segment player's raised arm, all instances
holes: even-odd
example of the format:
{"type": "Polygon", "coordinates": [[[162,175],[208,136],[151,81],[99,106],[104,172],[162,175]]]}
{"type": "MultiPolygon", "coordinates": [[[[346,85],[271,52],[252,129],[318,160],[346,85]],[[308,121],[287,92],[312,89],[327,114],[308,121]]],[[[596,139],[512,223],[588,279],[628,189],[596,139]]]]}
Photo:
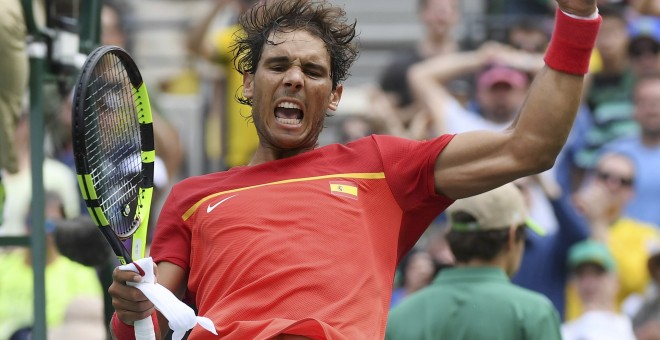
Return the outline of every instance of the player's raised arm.
{"type": "Polygon", "coordinates": [[[437,158],[435,169],[435,186],[437,192],[456,199],[480,193],[502,185],[517,178],[543,171],[551,167],[564,144],[572,126],[582,94],[584,75],[587,71],[590,57],[601,21],[597,13],[596,0],[561,0],[556,15],[553,37],[545,56],[546,66],[537,74],[519,114],[509,129],[503,132],[470,132],[457,135],[437,158]]]}

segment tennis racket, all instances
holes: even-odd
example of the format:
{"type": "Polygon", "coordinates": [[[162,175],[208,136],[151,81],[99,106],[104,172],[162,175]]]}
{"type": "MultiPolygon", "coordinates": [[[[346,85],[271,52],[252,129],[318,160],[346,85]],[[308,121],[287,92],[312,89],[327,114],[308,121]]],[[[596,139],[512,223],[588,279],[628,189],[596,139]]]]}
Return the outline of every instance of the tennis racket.
{"type": "MultiPolygon", "coordinates": [[[[73,114],[73,141],[75,165],[80,190],[90,215],[109,243],[121,264],[131,263],[135,259],[144,258],[150,208],[153,189],[153,179],[155,155],[151,109],[146,87],[136,64],[126,51],[116,46],[102,46],[95,49],[87,58],[83,66],[74,90],[73,114]],[[130,238],[132,242],[131,253],[123,246],[123,241],[130,238]]],[[[135,322],[136,340],[155,339],[151,317],[135,322]]]]}

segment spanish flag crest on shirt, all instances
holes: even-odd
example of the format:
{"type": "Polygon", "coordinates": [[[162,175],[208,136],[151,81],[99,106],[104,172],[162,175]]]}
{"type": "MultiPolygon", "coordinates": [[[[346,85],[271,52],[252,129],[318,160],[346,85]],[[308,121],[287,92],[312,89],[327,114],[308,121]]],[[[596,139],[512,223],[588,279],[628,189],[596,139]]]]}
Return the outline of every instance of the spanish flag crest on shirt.
{"type": "Polygon", "coordinates": [[[349,198],[358,200],[358,187],[356,183],[345,181],[330,181],[330,190],[332,194],[349,198]]]}

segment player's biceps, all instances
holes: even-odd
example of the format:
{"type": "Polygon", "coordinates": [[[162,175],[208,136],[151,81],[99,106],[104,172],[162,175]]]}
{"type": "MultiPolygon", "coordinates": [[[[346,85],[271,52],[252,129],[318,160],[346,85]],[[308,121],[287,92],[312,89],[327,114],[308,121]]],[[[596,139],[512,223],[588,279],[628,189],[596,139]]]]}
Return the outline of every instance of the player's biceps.
{"type": "Polygon", "coordinates": [[[453,199],[468,197],[491,189],[511,181],[520,176],[522,170],[510,149],[506,134],[491,132],[470,132],[457,135],[440,154],[436,160],[434,175],[436,193],[441,194],[453,199]]]}
{"type": "Polygon", "coordinates": [[[174,264],[167,262],[160,262],[157,267],[157,277],[158,283],[172,292],[176,296],[180,299],[182,298],[185,292],[187,283],[186,278],[185,271],[180,267],[174,264]]]}

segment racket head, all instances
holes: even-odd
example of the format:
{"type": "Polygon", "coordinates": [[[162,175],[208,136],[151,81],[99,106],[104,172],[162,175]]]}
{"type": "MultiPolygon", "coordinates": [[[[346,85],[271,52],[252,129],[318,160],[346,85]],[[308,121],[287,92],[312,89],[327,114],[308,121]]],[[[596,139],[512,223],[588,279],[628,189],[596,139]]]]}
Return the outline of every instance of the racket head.
{"type": "Polygon", "coordinates": [[[89,55],[82,69],[75,87],[72,111],[74,160],[80,189],[90,215],[106,237],[121,262],[125,263],[144,256],[146,233],[153,189],[153,169],[155,157],[151,108],[146,87],[136,64],[126,51],[116,46],[100,46],[89,55]],[[121,241],[133,237],[131,254],[121,245],[121,241]]]}

